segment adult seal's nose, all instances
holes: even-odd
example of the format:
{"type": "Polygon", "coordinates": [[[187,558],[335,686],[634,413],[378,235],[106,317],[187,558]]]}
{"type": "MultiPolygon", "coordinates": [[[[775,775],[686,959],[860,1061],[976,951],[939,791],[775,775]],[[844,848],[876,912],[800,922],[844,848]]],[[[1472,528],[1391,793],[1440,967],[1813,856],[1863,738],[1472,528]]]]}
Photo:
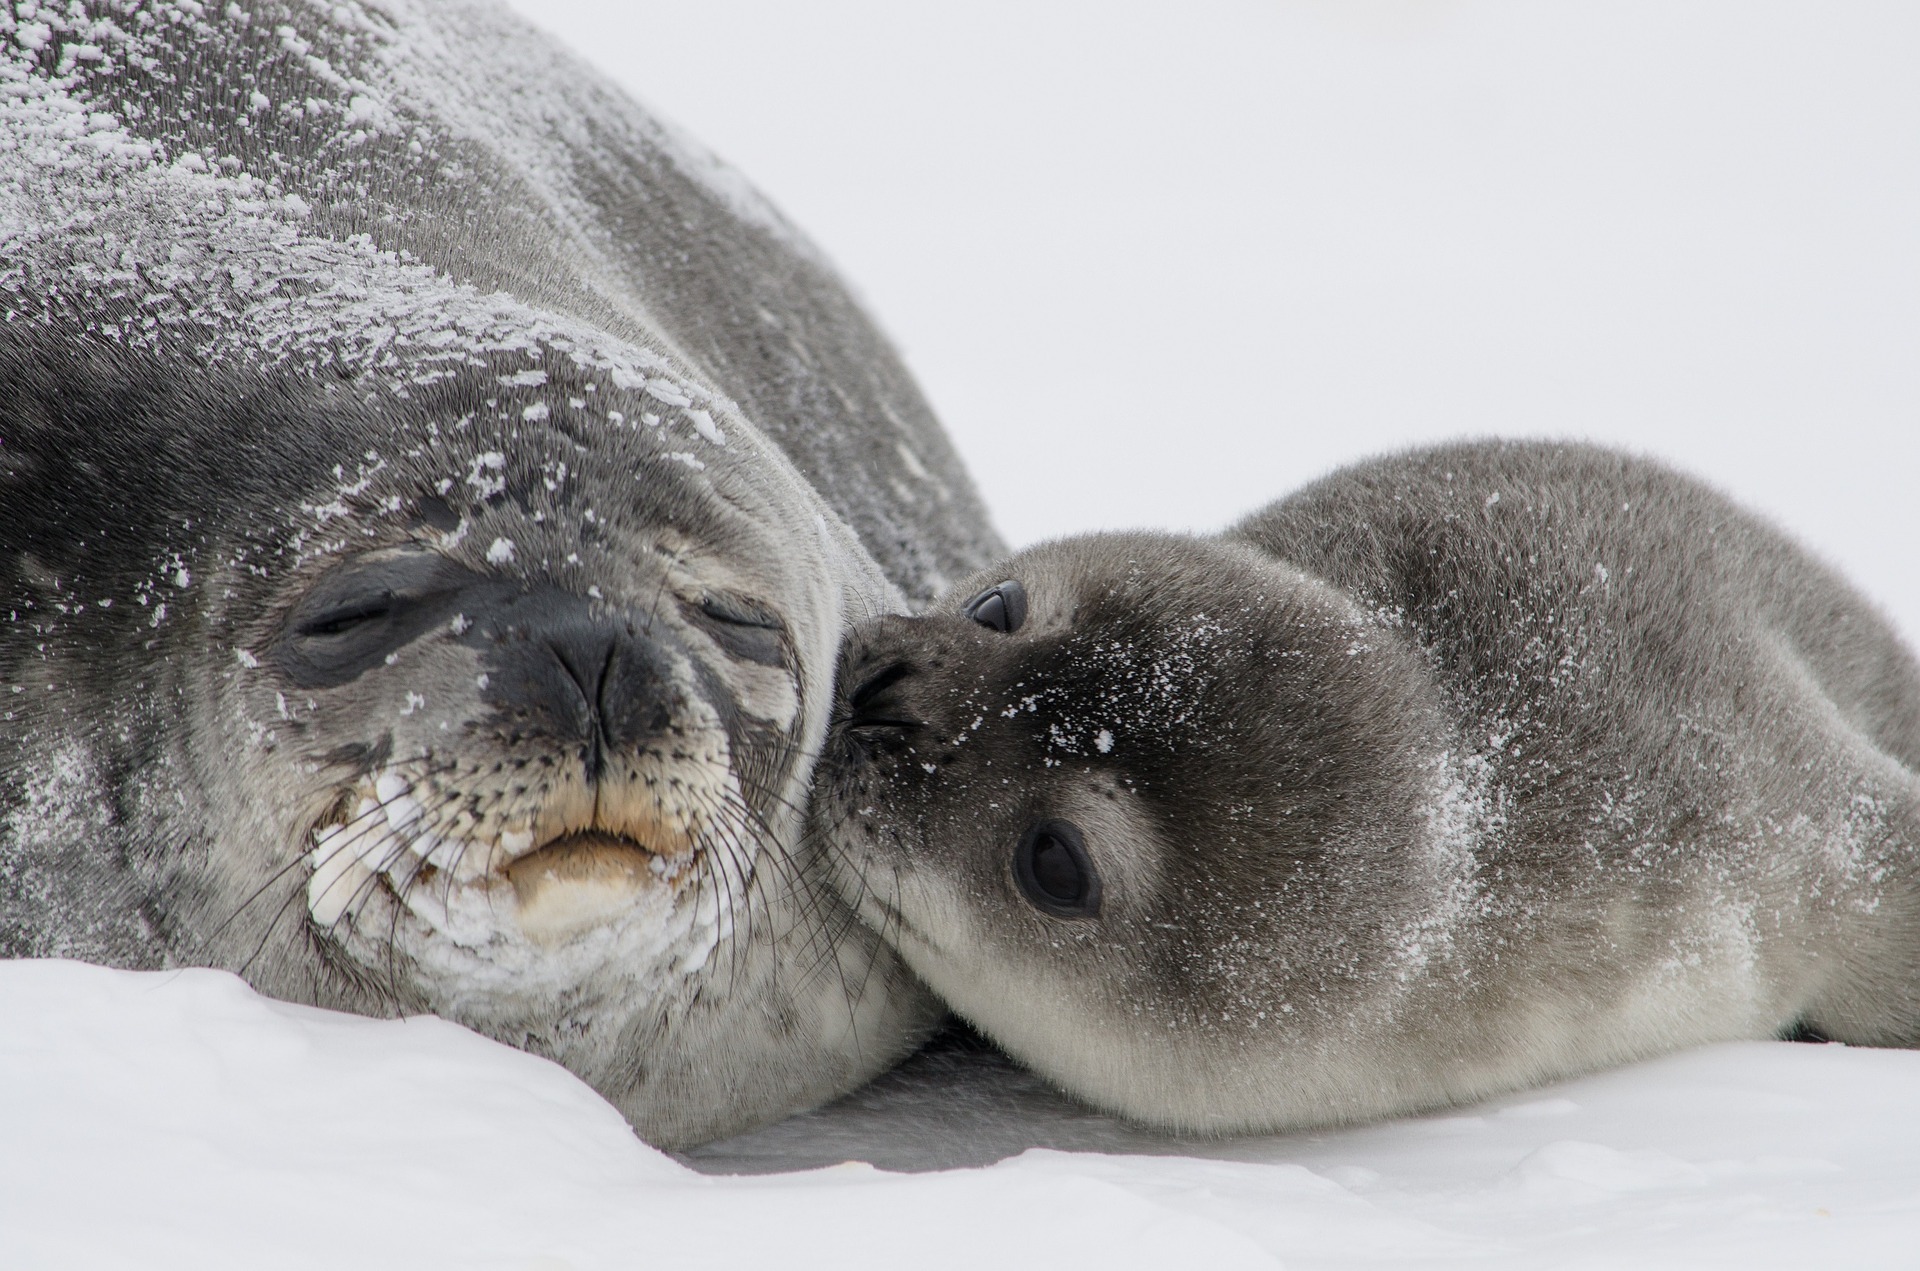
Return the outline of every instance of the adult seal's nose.
{"type": "Polygon", "coordinates": [[[567,746],[577,745],[588,781],[598,780],[608,755],[635,748],[670,731],[678,695],[671,672],[672,661],[653,630],[634,615],[599,607],[563,593],[545,593],[509,605],[487,639],[489,668],[483,696],[509,727],[514,742],[528,735],[544,735],[567,746]]]}

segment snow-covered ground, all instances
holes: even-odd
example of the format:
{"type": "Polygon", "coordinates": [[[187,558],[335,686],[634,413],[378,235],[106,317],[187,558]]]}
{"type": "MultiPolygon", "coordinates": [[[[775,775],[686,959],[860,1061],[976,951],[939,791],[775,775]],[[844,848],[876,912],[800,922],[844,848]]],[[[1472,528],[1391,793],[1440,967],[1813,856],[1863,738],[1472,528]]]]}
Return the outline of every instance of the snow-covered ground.
{"type": "MultiPolygon", "coordinates": [[[[1013,541],[1116,524],[1211,528],[1347,458],[1419,440],[1486,432],[1592,437],[1654,451],[1706,475],[1798,531],[1920,635],[1920,197],[1920,8],[1901,4],[1640,0],[1330,0],[924,5],[522,0],[522,8],[754,178],[844,268],[906,350],[1013,541]]],[[[708,1154],[704,1168],[864,1156],[897,1165],[925,1155],[976,1161],[1052,1144],[989,1166],[900,1176],[857,1165],[751,1179],[704,1176],[637,1143],[614,1112],[562,1071],[436,1021],[374,1022],[270,1003],[216,973],[142,975],[22,962],[0,973],[0,1267],[596,1267],[1905,1267],[1920,1265],[1920,1054],[1785,1044],[1717,1047],[1440,1116],[1332,1134],[1213,1145],[1157,1144],[1075,1110],[990,1063],[965,1061],[708,1154]]]]}
{"type": "MultiPolygon", "coordinates": [[[[0,1264],[10,1268],[250,1269],[589,1268],[1209,1268],[1902,1268],[1914,1266],[1920,1199],[1920,1055],[1786,1043],[1726,1045],[1499,1101],[1464,1112],[1339,1133],[1218,1145],[1216,1158],[1036,1150],[985,1168],[898,1175],[855,1164],[765,1177],[705,1177],[638,1143],[615,1112],[562,1069],[435,1020],[375,1021],[271,1002],[222,972],[128,973],[58,962],[0,963],[0,1264]]],[[[1007,1123],[984,1103],[972,1109],[990,1136],[1007,1123]]]]}

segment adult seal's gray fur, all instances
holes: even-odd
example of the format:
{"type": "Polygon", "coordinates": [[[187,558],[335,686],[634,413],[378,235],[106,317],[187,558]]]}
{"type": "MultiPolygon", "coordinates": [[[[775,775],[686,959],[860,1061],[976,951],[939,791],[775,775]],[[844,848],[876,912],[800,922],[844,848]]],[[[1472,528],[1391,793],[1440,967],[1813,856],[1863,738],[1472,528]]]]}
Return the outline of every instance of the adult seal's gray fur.
{"type": "Polygon", "coordinates": [[[1355,1120],[1465,1100],[1697,1043],[1808,1031],[1853,1043],[1906,1045],[1920,1039],[1920,680],[1889,626],[1841,580],[1768,526],[1701,485],[1649,462],[1590,448],[1488,443],[1362,463],[1283,500],[1215,539],[1116,533],[1040,546],[973,578],[924,618],[885,617],[859,630],[846,652],[846,691],[820,787],[843,890],[937,992],[1016,1057],[1090,1102],[1161,1127],[1217,1134],[1355,1120]]]}
{"type": "Polygon", "coordinates": [[[231,967],[269,994],[362,1012],[434,1011],[572,1066],[662,1145],[708,1139],[822,1100],[889,1064],[923,1033],[937,1008],[819,883],[799,828],[846,623],[928,597],[998,550],[967,480],[902,367],[812,249],[736,178],[496,7],[406,3],[102,3],[0,13],[0,952],[142,966],[231,967]]]}

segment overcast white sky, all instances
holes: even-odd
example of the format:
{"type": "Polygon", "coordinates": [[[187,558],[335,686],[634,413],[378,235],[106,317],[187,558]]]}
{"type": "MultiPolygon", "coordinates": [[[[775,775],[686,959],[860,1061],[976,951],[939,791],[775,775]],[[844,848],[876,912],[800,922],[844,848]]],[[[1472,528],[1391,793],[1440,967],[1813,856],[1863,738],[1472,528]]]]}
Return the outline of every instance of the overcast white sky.
{"type": "Polygon", "coordinates": [[[1012,540],[1127,524],[1212,529],[1341,462],[1418,441],[1481,433],[1591,437],[1669,456],[1769,511],[1842,565],[1915,635],[1920,621],[1920,295],[1920,5],[1855,3],[1316,0],[912,5],[840,2],[518,0],[520,8],[747,174],[835,259],[903,349],[1012,540]]]}

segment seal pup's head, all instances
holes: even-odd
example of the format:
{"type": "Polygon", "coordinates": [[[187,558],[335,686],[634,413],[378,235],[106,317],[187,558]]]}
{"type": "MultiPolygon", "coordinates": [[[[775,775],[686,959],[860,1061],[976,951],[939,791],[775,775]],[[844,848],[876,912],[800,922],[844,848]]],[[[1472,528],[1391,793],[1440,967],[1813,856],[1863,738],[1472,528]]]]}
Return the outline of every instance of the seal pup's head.
{"type": "Polygon", "coordinates": [[[1358,1016],[1390,1010],[1441,949],[1437,920],[1463,873],[1456,833],[1437,808],[1464,789],[1444,761],[1444,730],[1421,658],[1389,625],[1325,583],[1243,546],[1179,536],[1110,534],[1044,544],[974,577],[922,617],[887,616],[858,627],[842,655],[841,688],[818,793],[838,886],[938,994],[1011,1053],[1076,1094],[1126,1115],[1170,1128],[1222,1132],[1357,1116],[1344,1080],[1317,1081],[1316,1068],[1358,1016]]]}

